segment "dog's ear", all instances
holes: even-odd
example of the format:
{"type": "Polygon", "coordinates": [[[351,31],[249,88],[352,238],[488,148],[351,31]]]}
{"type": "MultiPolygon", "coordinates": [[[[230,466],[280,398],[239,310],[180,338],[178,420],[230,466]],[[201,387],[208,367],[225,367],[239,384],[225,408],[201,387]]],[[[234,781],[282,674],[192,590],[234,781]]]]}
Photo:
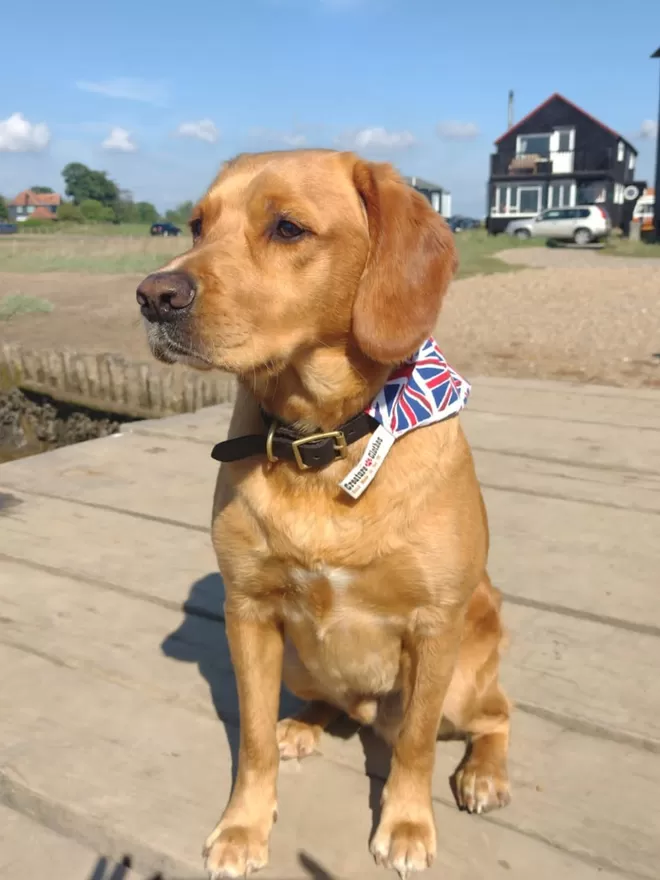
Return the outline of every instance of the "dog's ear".
{"type": "Polygon", "coordinates": [[[432,332],[439,313],[441,302],[457,266],[457,257],[453,235],[444,221],[421,194],[406,184],[390,165],[370,163],[357,159],[353,169],[353,181],[365,207],[369,225],[370,248],[366,266],[354,301],[352,323],[354,337],[360,349],[372,359],[383,364],[399,363],[414,352],[432,332]]]}

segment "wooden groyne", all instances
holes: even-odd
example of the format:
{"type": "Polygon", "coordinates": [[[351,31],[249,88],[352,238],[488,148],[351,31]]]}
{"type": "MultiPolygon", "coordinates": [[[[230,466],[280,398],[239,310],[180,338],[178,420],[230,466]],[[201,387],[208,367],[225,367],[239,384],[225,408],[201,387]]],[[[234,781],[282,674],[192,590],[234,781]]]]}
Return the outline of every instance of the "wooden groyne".
{"type": "Polygon", "coordinates": [[[207,406],[232,401],[235,396],[235,380],[230,376],[219,373],[200,373],[185,367],[166,367],[159,364],[135,363],[113,354],[83,354],[55,351],[30,351],[16,344],[0,344],[0,390],[8,391],[15,388],[46,395],[63,402],[135,418],[154,418],[196,411],[207,406]]]}

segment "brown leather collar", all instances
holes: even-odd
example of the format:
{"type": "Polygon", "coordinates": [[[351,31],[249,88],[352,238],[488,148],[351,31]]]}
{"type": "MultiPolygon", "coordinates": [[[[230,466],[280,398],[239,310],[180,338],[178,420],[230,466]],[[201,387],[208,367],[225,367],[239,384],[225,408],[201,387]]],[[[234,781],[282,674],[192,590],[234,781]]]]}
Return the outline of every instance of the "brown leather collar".
{"type": "Polygon", "coordinates": [[[365,413],[361,413],[346,422],[334,431],[303,435],[291,427],[279,422],[271,416],[261,412],[268,429],[264,434],[247,435],[226,440],[215,445],[211,454],[213,459],[220,462],[232,462],[255,456],[266,456],[270,462],[285,461],[294,462],[300,470],[324,467],[339,459],[346,458],[348,446],[375,430],[379,422],[365,413]]]}

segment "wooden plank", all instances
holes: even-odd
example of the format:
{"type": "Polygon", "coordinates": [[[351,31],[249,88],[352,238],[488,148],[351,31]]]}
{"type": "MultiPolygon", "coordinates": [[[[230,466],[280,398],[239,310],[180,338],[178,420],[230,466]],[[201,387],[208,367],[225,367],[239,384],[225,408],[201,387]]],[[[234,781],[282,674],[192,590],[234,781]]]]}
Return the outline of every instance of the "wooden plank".
{"type": "Polygon", "coordinates": [[[660,393],[651,389],[635,389],[542,380],[502,379],[491,377],[473,377],[468,412],[474,412],[516,416],[530,416],[542,419],[556,419],[575,422],[598,423],[608,426],[622,425],[660,430],[660,393]]]}
{"type": "Polygon", "coordinates": [[[604,733],[613,737],[624,737],[629,733],[660,754],[660,678],[657,674],[660,664],[660,638],[536,609],[510,605],[505,610],[505,622],[510,631],[512,641],[504,666],[504,680],[514,698],[536,709],[549,711],[573,719],[577,725],[597,725],[604,733]]]}
{"type": "Polygon", "coordinates": [[[160,520],[177,522],[205,530],[209,529],[213,495],[219,465],[210,458],[210,450],[176,439],[120,434],[59,449],[43,455],[0,465],[0,485],[9,491],[18,489],[38,495],[65,498],[86,505],[106,507],[160,520]]]}
{"type": "Polygon", "coordinates": [[[209,529],[189,530],[176,525],[150,520],[137,520],[132,516],[101,509],[89,509],[72,501],[51,499],[14,492],[1,520],[0,533],[0,554],[25,561],[34,567],[72,575],[178,609],[193,593],[192,604],[213,614],[220,616],[224,599],[209,529]]]}
{"type": "Polygon", "coordinates": [[[5,880],[35,880],[42,877],[51,880],[110,880],[139,880],[138,875],[127,867],[121,866],[72,839],[56,833],[38,823],[29,817],[0,804],[0,876],[5,880]]]}
{"type": "Polygon", "coordinates": [[[607,508],[636,512],[660,514],[660,477],[602,468],[594,469],[583,466],[519,456],[514,458],[505,453],[482,450],[474,452],[478,478],[484,490],[498,489],[505,493],[506,500],[512,505],[517,504],[517,496],[545,497],[581,502],[607,508]]]}
{"type": "Polygon", "coordinates": [[[475,451],[497,451],[507,455],[538,459],[549,462],[584,465],[592,469],[619,470],[650,476],[660,476],[660,417],[658,421],[658,430],[644,430],[626,427],[624,418],[611,425],[583,423],[518,415],[512,416],[496,413],[470,412],[469,407],[462,417],[468,439],[475,451]]]}
{"type": "Polygon", "coordinates": [[[620,625],[630,625],[645,629],[660,627],[660,604],[657,600],[660,568],[660,522],[655,515],[588,506],[584,504],[553,499],[512,494],[506,491],[486,490],[485,495],[491,530],[490,561],[489,569],[494,582],[514,601],[531,601],[547,607],[618,621],[620,625]]]}
{"type": "MultiPolygon", "coordinates": [[[[190,614],[184,615],[52,575],[5,563],[0,572],[0,610],[4,642],[47,657],[64,678],[74,673],[92,677],[99,683],[121,684],[148,705],[158,702],[211,722],[218,715],[234,726],[238,720],[235,687],[222,625],[190,614]]],[[[518,711],[515,715],[511,760],[515,799],[512,807],[491,817],[490,822],[551,843],[553,847],[651,879],[660,855],[660,841],[648,808],[660,783],[660,755],[575,730],[571,723],[563,725],[518,711]],[[626,786],[614,784],[614,767],[618,778],[630,780],[626,786]]],[[[543,642],[546,626],[541,621],[537,627],[527,627],[521,634],[526,651],[524,668],[518,665],[523,647],[514,646],[504,675],[514,697],[542,699],[544,707],[571,711],[573,695],[581,695],[591,711],[615,711],[629,677],[621,672],[621,688],[609,690],[610,705],[601,689],[608,672],[586,667],[582,654],[574,658],[575,644],[559,660],[543,658],[555,648],[556,632],[543,642]],[[553,665],[561,661],[571,667],[565,679],[558,678],[553,665]]],[[[364,751],[357,737],[327,736],[322,746],[325,757],[363,774],[365,766],[364,751]]],[[[439,744],[433,791],[435,799],[449,807],[452,803],[447,780],[461,757],[461,744],[439,744]]],[[[647,692],[641,683],[627,700],[646,720],[658,703],[654,692],[647,692]]],[[[384,779],[387,765],[383,747],[373,742],[368,746],[369,773],[384,779]]],[[[614,644],[610,667],[635,661],[630,644],[614,644]]],[[[195,751],[197,722],[192,720],[188,749],[195,751]]],[[[282,708],[285,714],[296,706],[290,697],[282,708]]],[[[30,699],[30,705],[39,713],[39,701],[30,699]]],[[[592,638],[585,650],[593,650],[592,638]]]]}
{"type": "MultiPolygon", "coordinates": [[[[486,495],[492,535],[490,571],[495,582],[512,601],[539,603],[544,607],[609,620],[646,631],[660,627],[660,605],[656,600],[660,563],[657,536],[657,517],[608,509],[594,511],[585,505],[487,490],[486,495]]],[[[163,601],[179,604],[196,581],[195,602],[216,613],[220,606],[212,583],[218,569],[207,526],[201,523],[202,515],[208,516],[208,500],[199,500],[197,532],[173,524],[150,520],[79,505],[76,498],[70,501],[27,495],[12,489],[13,504],[5,509],[0,534],[0,552],[38,564],[64,570],[163,601]],[[207,587],[212,591],[206,601],[202,595],[207,587]]],[[[120,504],[132,495],[129,488],[119,499],[120,504]]]]}
{"type": "MultiPolygon", "coordinates": [[[[43,658],[0,645],[0,664],[14,673],[0,681],[0,795],[6,802],[39,811],[41,820],[53,826],[68,824],[82,838],[116,858],[131,852],[136,870],[186,874],[199,869],[199,845],[214,823],[230,788],[229,748],[217,722],[78,670],[64,669],[43,658]]],[[[271,841],[271,863],[263,878],[310,878],[306,865],[314,864],[332,877],[382,877],[382,869],[375,866],[366,849],[372,820],[368,804],[379,792],[363,774],[324,758],[282,765],[279,786],[279,818],[271,841]]],[[[592,880],[619,877],[623,874],[584,856],[568,853],[532,835],[469,816],[438,802],[439,854],[431,876],[449,876],[462,880],[505,880],[555,880],[559,876],[592,880]]]]}

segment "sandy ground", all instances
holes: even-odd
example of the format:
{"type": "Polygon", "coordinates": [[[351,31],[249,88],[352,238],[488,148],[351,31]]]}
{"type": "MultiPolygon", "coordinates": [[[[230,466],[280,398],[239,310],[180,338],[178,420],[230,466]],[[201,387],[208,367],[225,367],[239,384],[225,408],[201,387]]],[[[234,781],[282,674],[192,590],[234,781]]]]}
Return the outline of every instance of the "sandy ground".
{"type": "MultiPolygon", "coordinates": [[[[533,263],[535,268],[456,281],[448,294],[436,334],[449,360],[468,377],[480,375],[549,378],[627,386],[660,387],[660,337],[660,261],[608,259],[598,255],[538,248],[513,252],[512,261],[533,263]]],[[[151,361],[133,294],[142,275],[18,274],[0,273],[0,297],[19,293],[48,299],[55,307],[49,314],[28,314],[0,323],[0,341],[18,342],[32,349],[54,348],[117,353],[134,360],[151,361]]]]}

